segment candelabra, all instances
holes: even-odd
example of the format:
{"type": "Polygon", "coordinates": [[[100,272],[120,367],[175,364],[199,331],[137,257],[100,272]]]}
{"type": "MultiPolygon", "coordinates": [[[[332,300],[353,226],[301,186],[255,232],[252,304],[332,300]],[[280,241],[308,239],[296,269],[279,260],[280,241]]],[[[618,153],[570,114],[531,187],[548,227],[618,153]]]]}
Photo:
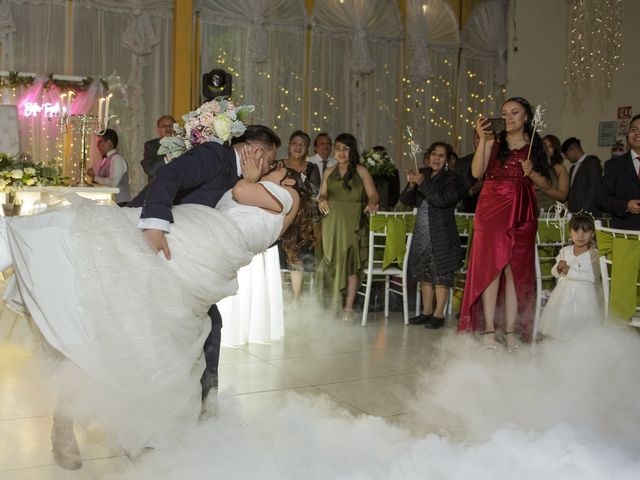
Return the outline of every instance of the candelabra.
{"type": "Polygon", "coordinates": [[[109,120],[116,116],[105,117],[101,118],[95,115],[85,114],[70,115],[64,110],[60,116],[59,122],[62,133],[71,133],[78,125],[80,129],[81,146],[80,169],[80,179],[72,186],[79,187],[89,187],[93,185],[85,181],[88,155],[88,144],[87,140],[89,135],[103,135],[106,130],[109,120]]]}

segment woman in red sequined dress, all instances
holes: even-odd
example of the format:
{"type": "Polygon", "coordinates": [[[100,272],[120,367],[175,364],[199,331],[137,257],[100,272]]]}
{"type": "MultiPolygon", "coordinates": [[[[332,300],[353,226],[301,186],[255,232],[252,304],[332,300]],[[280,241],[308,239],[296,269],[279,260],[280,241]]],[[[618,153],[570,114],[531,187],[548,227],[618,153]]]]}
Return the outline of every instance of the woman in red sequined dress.
{"type": "Polygon", "coordinates": [[[533,138],[530,160],[526,160],[531,139],[533,114],[530,104],[522,97],[514,97],[504,102],[501,114],[506,123],[506,131],[500,132],[496,139],[490,134],[488,121],[482,118],[477,121],[476,128],[480,141],[472,161],[472,173],[475,178],[485,178],[475,216],[469,268],[464,293],[458,332],[484,331],[483,342],[488,348],[496,348],[496,325],[502,326],[506,345],[510,351],[517,347],[518,335],[525,342],[530,342],[533,323],[535,298],[535,240],[537,229],[537,205],[534,186],[548,188],[549,176],[543,144],[537,132],[533,138]]]}

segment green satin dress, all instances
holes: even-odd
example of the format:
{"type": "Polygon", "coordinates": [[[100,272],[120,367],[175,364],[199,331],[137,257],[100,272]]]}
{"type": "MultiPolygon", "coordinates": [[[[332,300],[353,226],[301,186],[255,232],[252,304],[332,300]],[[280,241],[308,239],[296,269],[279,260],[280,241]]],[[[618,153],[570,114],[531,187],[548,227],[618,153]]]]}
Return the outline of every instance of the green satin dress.
{"type": "Polygon", "coordinates": [[[352,187],[350,191],[343,188],[343,180],[337,167],[327,179],[327,195],[329,206],[329,212],[322,220],[322,237],[323,255],[318,270],[317,284],[324,300],[333,311],[340,311],[343,307],[343,293],[347,287],[348,281],[348,276],[359,273],[365,265],[367,258],[367,250],[368,236],[366,218],[363,213],[365,194],[364,186],[361,178],[356,171],[348,184],[352,187]]]}
{"type": "MultiPolygon", "coordinates": [[[[547,212],[554,204],[555,206],[556,201],[544,192],[537,187],[536,188],[536,197],[538,205],[538,210],[543,209],[547,212]]],[[[551,178],[551,182],[552,188],[558,188],[559,179],[558,175],[556,171],[553,167],[549,167],[549,171],[551,178]]]]}

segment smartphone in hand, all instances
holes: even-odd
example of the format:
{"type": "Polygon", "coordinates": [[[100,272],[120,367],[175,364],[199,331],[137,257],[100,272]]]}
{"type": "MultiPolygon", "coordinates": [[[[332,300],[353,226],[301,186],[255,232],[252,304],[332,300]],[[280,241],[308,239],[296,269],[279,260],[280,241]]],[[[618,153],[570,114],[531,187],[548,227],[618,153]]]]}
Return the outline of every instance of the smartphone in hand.
{"type": "Polygon", "coordinates": [[[487,119],[489,123],[488,128],[488,130],[495,132],[498,132],[506,130],[506,124],[504,118],[491,118],[487,119]]]}

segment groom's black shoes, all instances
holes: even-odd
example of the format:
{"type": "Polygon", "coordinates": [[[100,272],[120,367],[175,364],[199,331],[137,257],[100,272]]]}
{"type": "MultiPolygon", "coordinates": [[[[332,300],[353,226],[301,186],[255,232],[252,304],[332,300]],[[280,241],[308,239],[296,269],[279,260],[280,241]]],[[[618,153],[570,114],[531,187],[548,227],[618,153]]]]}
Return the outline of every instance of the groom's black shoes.
{"type": "Polygon", "coordinates": [[[218,389],[218,369],[220,350],[221,338],[222,318],[216,305],[212,305],[208,312],[211,319],[212,326],[211,331],[204,344],[204,354],[206,362],[205,370],[201,378],[203,407],[211,388],[218,389]]]}
{"type": "Polygon", "coordinates": [[[205,370],[201,378],[202,394],[202,401],[203,405],[204,405],[211,389],[217,390],[218,386],[218,377],[217,368],[209,370],[205,370]]]}

